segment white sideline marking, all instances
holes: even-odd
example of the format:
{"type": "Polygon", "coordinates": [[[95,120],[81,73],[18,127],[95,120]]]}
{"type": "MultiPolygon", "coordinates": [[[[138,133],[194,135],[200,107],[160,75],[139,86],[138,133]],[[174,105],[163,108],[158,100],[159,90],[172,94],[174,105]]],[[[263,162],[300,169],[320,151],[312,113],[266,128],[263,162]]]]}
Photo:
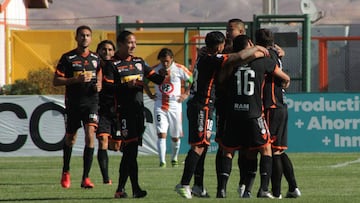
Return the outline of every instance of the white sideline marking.
{"type": "Polygon", "coordinates": [[[351,164],[360,163],[360,157],[359,159],[352,161],[350,161],[346,162],[333,165],[332,165],[329,167],[335,168],[344,167],[351,164]]]}

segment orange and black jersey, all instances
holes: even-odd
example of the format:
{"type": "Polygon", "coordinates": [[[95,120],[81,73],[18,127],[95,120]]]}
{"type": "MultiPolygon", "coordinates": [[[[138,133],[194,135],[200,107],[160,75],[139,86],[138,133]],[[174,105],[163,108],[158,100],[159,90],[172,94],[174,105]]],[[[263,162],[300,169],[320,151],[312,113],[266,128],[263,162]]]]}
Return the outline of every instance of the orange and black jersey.
{"type": "Polygon", "coordinates": [[[265,74],[270,74],[275,71],[277,71],[278,67],[274,60],[267,58],[258,58],[246,65],[242,65],[234,69],[231,76],[230,80],[230,84],[229,99],[230,104],[228,105],[230,112],[235,114],[244,119],[252,118],[256,118],[260,117],[263,113],[262,104],[262,87],[264,80],[265,74]]]}
{"type": "Polygon", "coordinates": [[[228,58],[228,54],[219,54],[215,55],[208,55],[200,56],[198,59],[193,72],[193,77],[194,81],[191,86],[190,93],[190,98],[189,102],[194,102],[204,106],[208,105],[213,106],[215,101],[215,83],[216,75],[228,58]]]}
{"type": "MultiPolygon", "coordinates": [[[[282,81],[279,77],[275,77],[271,74],[267,74],[265,78],[265,82],[263,90],[263,101],[264,107],[265,109],[272,108],[283,108],[285,104],[284,97],[285,90],[282,87],[282,81]]],[[[281,60],[278,55],[278,54],[275,50],[270,48],[269,51],[271,59],[273,59],[278,65],[281,70],[282,68],[281,60]]]]}
{"type": "Polygon", "coordinates": [[[115,55],[114,60],[111,64],[113,68],[113,77],[115,85],[116,93],[116,98],[118,105],[123,106],[128,106],[137,108],[143,106],[143,87],[144,77],[157,84],[161,84],[165,77],[155,73],[153,69],[147,65],[143,59],[139,57],[131,56],[125,59],[118,59],[115,55]],[[128,81],[132,81],[136,79],[136,85],[129,85],[128,81]]]}
{"type": "Polygon", "coordinates": [[[100,65],[100,60],[99,56],[95,53],[90,51],[81,55],[75,49],[63,54],[57,66],[55,74],[61,77],[70,78],[78,76],[80,74],[91,74],[92,76],[91,82],[83,83],[79,83],[68,85],[66,85],[66,91],[65,95],[66,97],[66,101],[73,102],[78,102],[83,103],[88,101],[90,97],[96,96],[98,95],[96,90],[97,74],[101,70],[100,65]]]}

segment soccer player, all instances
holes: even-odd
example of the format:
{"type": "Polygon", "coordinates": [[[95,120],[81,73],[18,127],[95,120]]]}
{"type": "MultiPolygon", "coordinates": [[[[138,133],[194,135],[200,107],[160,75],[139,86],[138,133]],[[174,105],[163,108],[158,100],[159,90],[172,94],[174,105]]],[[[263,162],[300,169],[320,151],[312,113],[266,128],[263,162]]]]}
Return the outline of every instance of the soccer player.
{"type": "MultiPolygon", "coordinates": [[[[281,184],[282,174],[284,174],[289,188],[286,197],[291,197],[295,198],[301,196],[301,193],[297,186],[296,178],[295,177],[292,163],[285,152],[288,147],[287,142],[287,128],[288,114],[286,101],[284,99],[285,90],[282,85],[282,81],[272,75],[267,75],[265,78],[265,85],[263,91],[263,100],[266,118],[267,123],[270,131],[271,137],[273,141],[272,146],[273,156],[273,165],[271,181],[272,183],[272,190],[274,197],[282,199],[281,190],[281,184]]],[[[255,32],[256,44],[266,47],[269,51],[271,57],[278,65],[282,70],[282,65],[281,58],[277,49],[274,44],[274,37],[272,32],[268,29],[260,29],[255,32]]]]}
{"type": "Polygon", "coordinates": [[[158,135],[158,139],[157,144],[160,163],[160,167],[166,167],[166,162],[165,158],[166,154],[166,140],[168,129],[170,133],[172,142],[172,150],[171,163],[173,167],[178,165],[178,156],[180,148],[180,139],[183,135],[182,126],[182,102],[189,96],[190,88],[192,81],[192,74],[185,66],[174,61],[174,55],[171,49],[167,48],[162,48],[158,54],[158,60],[161,62],[153,68],[157,74],[161,70],[165,70],[166,74],[165,80],[162,84],[158,85],[155,84],[155,94],[151,93],[146,85],[147,93],[149,97],[155,100],[154,110],[155,122],[158,135]],[[181,90],[182,82],[185,82],[185,90],[182,94],[181,90]]]}
{"type": "Polygon", "coordinates": [[[97,52],[101,59],[101,64],[103,76],[102,83],[102,89],[99,94],[99,119],[98,128],[96,132],[97,137],[99,146],[98,147],[97,157],[100,169],[103,179],[103,183],[111,185],[113,181],[109,178],[108,169],[108,164],[109,160],[107,152],[108,146],[109,136],[116,134],[116,111],[114,99],[114,89],[112,83],[108,81],[108,77],[107,76],[112,69],[109,70],[108,66],[106,66],[106,63],[110,63],[113,56],[115,52],[115,47],[114,43],[110,40],[103,40],[98,44],[96,53],[97,52]]]}
{"type": "MultiPolygon", "coordinates": [[[[281,79],[285,87],[289,86],[290,77],[282,71],[272,59],[265,57],[264,58],[256,59],[247,64],[241,65],[236,65],[231,72],[221,72],[226,76],[220,77],[220,82],[228,78],[231,82],[228,104],[227,115],[225,126],[225,132],[222,138],[222,144],[224,152],[222,161],[223,169],[221,177],[222,190],[226,191],[226,184],[230,175],[232,166],[232,159],[235,151],[241,148],[246,148],[247,168],[248,169],[245,180],[245,191],[242,197],[250,197],[251,188],[253,184],[254,178],[253,174],[256,174],[257,168],[257,158],[258,151],[261,155],[260,164],[260,172],[261,176],[260,183],[260,188],[256,197],[265,198],[274,198],[268,190],[272,164],[270,138],[264,118],[262,110],[262,102],[261,98],[262,88],[262,84],[264,80],[265,74],[272,74],[281,79]],[[238,126],[241,126],[241,132],[238,131],[238,126]]],[[[235,38],[233,42],[233,47],[234,51],[245,50],[253,46],[250,38],[245,35],[240,35],[235,38]]]]}
{"type": "Polygon", "coordinates": [[[89,47],[92,37],[92,29],[88,26],[85,25],[77,27],[76,34],[77,48],[70,51],[62,55],[57,66],[53,81],[54,86],[66,85],[65,102],[65,110],[66,114],[65,118],[66,128],[65,141],[63,151],[63,165],[61,182],[62,188],[69,188],[71,184],[70,175],[70,161],[72,152],[72,148],[76,141],[78,127],[79,129],[83,123],[85,134],[85,146],[83,154],[83,173],[81,185],[82,188],[93,188],[94,186],[89,177],[89,173],[92,165],[94,148],[95,132],[98,122],[98,105],[99,101],[98,97],[98,93],[101,89],[101,72],[99,56],[95,53],[90,51],[89,47]]]}
{"type": "Polygon", "coordinates": [[[144,198],[148,193],[140,188],[138,180],[138,165],[137,161],[138,151],[138,145],[142,145],[142,135],[145,129],[143,94],[143,81],[144,77],[157,84],[162,84],[166,73],[160,72],[161,75],[157,74],[148,66],[146,64],[142,58],[133,55],[136,47],[136,37],[132,32],[125,30],[118,34],[117,39],[117,52],[115,53],[113,62],[109,64],[113,70],[113,75],[115,90],[119,128],[121,132],[121,136],[116,138],[121,138],[121,150],[123,154],[120,164],[119,173],[119,183],[115,194],[115,198],[126,198],[125,186],[128,178],[130,177],[132,188],[133,198],[144,198]]]}
{"type": "Polygon", "coordinates": [[[198,175],[195,179],[195,185],[201,187],[203,195],[207,193],[203,185],[204,171],[204,163],[208,146],[210,145],[210,139],[213,122],[213,116],[215,96],[214,81],[218,70],[224,68],[228,68],[235,64],[261,56],[268,53],[265,48],[258,46],[237,53],[227,54],[219,54],[224,50],[225,42],[225,38],[224,34],[218,31],[212,31],[207,34],[205,38],[206,48],[208,54],[203,55],[198,58],[193,74],[194,80],[190,92],[190,98],[187,104],[187,114],[189,122],[189,143],[191,147],[186,157],[183,173],[180,184],[176,185],[175,190],[183,197],[188,199],[192,198],[191,190],[189,185],[192,177],[196,169],[198,175]]]}
{"type": "MultiPolygon", "coordinates": [[[[225,109],[226,95],[228,90],[228,86],[227,82],[220,83],[216,79],[216,98],[215,102],[216,114],[216,136],[215,140],[219,143],[218,150],[216,156],[216,169],[218,185],[217,196],[217,198],[225,198],[225,191],[221,191],[220,183],[221,165],[222,151],[221,144],[221,137],[224,131],[224,125],[226,116],[225,115],[225,109]]],[[[241,19],[236,18],[228,20],[226,30],[226,40],[225,47],[223,53],[229,53],[233,52],[233,39],[238,36],[246,34],[245,24],[241,19]]],[[[245,158],[244,154],[239,151],[238,164],[239,169],[240,173],[240,179],[239,184],[238,191],[241,196],[245,187],[244,182],[244,171],[246,171],[244,162],[245,158]]]]}

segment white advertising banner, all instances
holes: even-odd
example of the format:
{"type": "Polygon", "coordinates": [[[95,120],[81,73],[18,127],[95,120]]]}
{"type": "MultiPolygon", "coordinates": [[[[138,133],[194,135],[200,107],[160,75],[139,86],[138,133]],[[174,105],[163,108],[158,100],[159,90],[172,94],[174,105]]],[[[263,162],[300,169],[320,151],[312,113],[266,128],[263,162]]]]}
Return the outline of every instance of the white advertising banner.
{"type": "MultiPolygon", "coordinates": [[[[0,96],[0,156],[62,156],[62,147],[65,133],[64,114],[64,96],[60,95],[29,95],[27,96],[0,96]]],[[[146,129],[143,137],[143,146],[139,148],[140,154],[157,154],[156,140],[157,140],[156,130],[153,123],[153,116],[152,114],[154,102],[147,97],[144,97],[146,109],[146,129]]],[[[73,155],[82,155],[84,146],[84,132],[82,128],[78,130],[78,135],[76,143],[73,149],[73,155]]],[[[113,152],[109,151],[110,154],[117,154],[120,152],[113,152]]],[[[97,151],[97,140],[95,146],[95,154],[97,151]]]]}

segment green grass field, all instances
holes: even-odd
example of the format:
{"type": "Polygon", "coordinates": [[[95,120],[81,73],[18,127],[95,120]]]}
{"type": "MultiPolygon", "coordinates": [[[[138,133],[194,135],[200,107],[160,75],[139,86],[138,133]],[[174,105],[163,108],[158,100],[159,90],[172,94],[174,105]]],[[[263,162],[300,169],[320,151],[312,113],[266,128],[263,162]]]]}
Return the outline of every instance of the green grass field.
{"type": "MultiPolygon", "coordinates": [[[[183,199],[174,191],[174,187],[180,180],[182,174],[183,164],[176,168],[169,166],[163,169],[158,167],[158,156],[138,156],[140,185],[148,192],[148,196],[143,199],[114,199],[113,196],[117,186],[118,168],[121,156],[110,156],[110,174],[114,185],[103,185],[96,157],[94,157],[93,167],[90,174],[91,179],[95,184],[95,188],[86,190],[80,188],[80,183],[82,171],[82,157],[73,157],[71,161],[71,170],[72,184],[70,189],[64,189],[59,185],[62,162],[62,157],[0,157],[0,202],[105,202],[113,202],[117,201],[128,202],[172,202],[226,202],[312,202],[316,203],[343,202],[355,203],[360,201],[360,154],[356,153],[288,153],[293,162],[298,183],[302,193],[301,198],[276,200],[251,198],[252,199],[239,199],[236,191],[239,174],[237,166],[234,161],[232,172],[228,186],[226,199],[216,199],[216,181],[214,161],[214,154],[209,154],[206,160],[205,183],[211,197],[207,199],[194,198],[190,200],[183,199]]],[[[258,175],[252,193],[256,194],[259,183],[258,175]]],[[[283,197],[287,190],[287,184],[283,178],[283,197]]],[[[125,190],[131,195],[130,179],[125,190]]],[[[181,155],[180,160],[184,160],[185,155],[181,155]]]]}

